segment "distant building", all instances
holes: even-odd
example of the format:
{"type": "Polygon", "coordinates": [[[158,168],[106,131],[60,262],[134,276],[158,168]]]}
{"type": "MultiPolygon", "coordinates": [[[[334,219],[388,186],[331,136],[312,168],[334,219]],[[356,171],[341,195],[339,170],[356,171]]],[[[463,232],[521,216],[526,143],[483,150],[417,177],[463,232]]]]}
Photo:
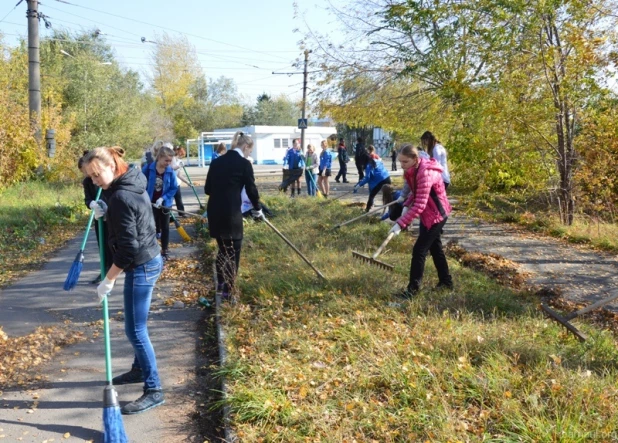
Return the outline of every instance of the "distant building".
{"type": "MultiPolygon", "coordinates": [[[[199,166],[210,164],[214,147],[221,142],[225,143],[229,149],[234,134],[239,130],[251,136],[254,141],[254,146],[252,156],[254,164],[281,164],[288,148],[292,146],[294,138],[301,138],[301,130],[293,126],[253,126],[238,128],[230,128],[218,129],[212,132],[201,133],[197,141],[198,149],[198,162],[199,166]]],[[[313,144],[316,148],[316,152],[320,153],[320,141],[336,133],[336,127],[310,126],[305,131],[305,149],[308,144],[313,144]]]]}

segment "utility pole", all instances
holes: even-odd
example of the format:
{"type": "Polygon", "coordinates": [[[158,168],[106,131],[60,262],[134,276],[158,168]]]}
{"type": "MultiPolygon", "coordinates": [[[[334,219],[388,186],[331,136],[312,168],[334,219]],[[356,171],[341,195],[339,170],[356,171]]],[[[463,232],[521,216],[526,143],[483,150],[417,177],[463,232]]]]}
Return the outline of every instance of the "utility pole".
{"type": "MultiPolygon", "coordinates": [[[[309,54],[313,51],[305,49],[304,54],[304,69],[303,76],[304,76],[303,83],[303,88],[302,111],[302,118],[304,122],[306,114],[306,94],[307,90],[308,70],[308,62],[309,54]]],[[[301,151],[304,151],[305,147],[305,130],[304,126],[301,130],[301,151]]]]}
{"type": "Polygon", "coordinates": [[[41,95],[40,72],[40,65],[39,48],[40,44],[39,35],[39,23],[38,0],[27,0],[28,38],[29,79],[29,110],[32,128],[34,131],[37,142],[40,144],[41,140],[41,129],[40,125],[41,117],[41,95]]]}
{"type": "MultiPolygon", "coordinates": [[[[302,120],[304,121],[306,114],[306,97],[307,93],[308,71],[308,62],[309,54],[312,53],[312,50],[304,50],[304,70],[302,73],[304,77],[303,84],[302,114],[302,120]]],[[[304,144],[305,140],[305,128],[301,126],[301,150],[305,148],[304,144]]],[[[273,75],[291,75],[300,74],[300,72],[272,72],[273,75]]],[[[319,72],[317,71],[311,71],[314,72],[319,72]]]]}

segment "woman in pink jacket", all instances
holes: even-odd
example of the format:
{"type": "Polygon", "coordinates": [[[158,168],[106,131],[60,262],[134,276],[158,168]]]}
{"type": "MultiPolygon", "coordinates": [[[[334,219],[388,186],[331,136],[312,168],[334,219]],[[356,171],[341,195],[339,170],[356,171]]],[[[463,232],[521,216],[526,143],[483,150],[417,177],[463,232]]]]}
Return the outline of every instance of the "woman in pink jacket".
{"type": "Polygon", "coordinates": [[[409,299],[418,292],[422,281],[427,253],[430,252],[437,270],[439,279],[438,288],[453,288],[452,278],[449,272],[448,263],[442,247],[441,236],[443,228],[452,209],[448,201],[442,176],[442,166],[434,159],[420,158],[417,149],[410,145],[405,145],[401,150],[398,157],[402,168],[405,172],[404,177],[411,190],[409,197],[404,203],[403,213],[391,230],[396,235],[409,226],[416,217],[420,218],[420,224],[419,235],[413,249],[408,287],[402,291],[398,295],[409,299]]]}

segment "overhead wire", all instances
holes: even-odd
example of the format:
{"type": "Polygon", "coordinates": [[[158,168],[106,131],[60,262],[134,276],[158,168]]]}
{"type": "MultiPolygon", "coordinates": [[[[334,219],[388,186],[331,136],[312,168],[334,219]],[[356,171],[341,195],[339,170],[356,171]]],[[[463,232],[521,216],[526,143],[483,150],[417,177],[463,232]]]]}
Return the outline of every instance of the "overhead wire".
{"type": "Polygon", "coordinates": [[[266,52],[253,49],[238,45],[225,42],[218,40],[205,37],[199,35],[181,31],[171,28],[147,22],[140,20],[119,15],[81,5],[79,5],[62,0],[55,0],[61,3],[92,11],[122,19],[155,27],[159,29],[164,29],[173,32],[179,33],[188,36],[214,42],[223,45],[243,49],[252,52],[259,53],[286,60],[284,57],[270,54],[266,52]]]}
{"type": "Polygon", "coordinates": [[[17,4],[1,19],[0,18],[0,23],[4,21],[4,19],[5,19],[16,9],[19,4],[21,4],[23,0],[19,0],[17,4]]]}

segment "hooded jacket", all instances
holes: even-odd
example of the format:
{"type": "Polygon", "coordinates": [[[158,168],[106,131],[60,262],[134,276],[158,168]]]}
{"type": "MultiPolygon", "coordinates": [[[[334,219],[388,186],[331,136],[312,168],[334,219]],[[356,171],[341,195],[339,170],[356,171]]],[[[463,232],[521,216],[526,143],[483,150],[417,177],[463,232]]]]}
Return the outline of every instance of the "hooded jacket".
{"type": "Polygon", "coordinates": [[[374,159],[374,161],[368,163],[365,169],[365,176],[356,186],[361,187],[368,183],[370,191],[374,189],[378,184],[390,176],[389,172],[385,168],[382,161],[374,159]]]}
{"type": "Polygon", "coordinates": [[[130,168],[127,172],[114,180],[109,189],[111,194],[108,199],[107,221],[109,232],[108,242],[113,254],[113,263],[124,270],[132,269],[149,261],[160,253],[160,249],[156,239],[155,223],[150,199],[146,190],[146,178],[138,168],[130,168]]]}
{"type": "MultiPolygon", "coordinates": [[[[171,166],[167,166],[163,174],[163,188],[162,190],[163,206],[170,207],[173,205],[174,197],[178,189],[178,182],[175,171],[173,170],[171,166]]],[[[157,173],[156,168],[156,162],[154,162],[149,165],[144,166],[142,170],[143,173],[147,179],[147,191],[150,199],[152,200],[154,193],[157,173]]]]}
{"type": "Polygon", "coordinates": [[[446,194],[444,183],[442,179],[442,169],[438,162],[434,159],[428,160],[423,158],[419,158],[419,164],[417,168],[411,168],[405,172],[404,178],[411,190],[409,197],[404,203],[404,207],[410,207],[409,211],[403,216],[396,221],[402,228],[406,228],[415,218],[419,217],[424,226],[428,229],[435,224],[440,222],[449,216],[452,210],[446,194]]]}

